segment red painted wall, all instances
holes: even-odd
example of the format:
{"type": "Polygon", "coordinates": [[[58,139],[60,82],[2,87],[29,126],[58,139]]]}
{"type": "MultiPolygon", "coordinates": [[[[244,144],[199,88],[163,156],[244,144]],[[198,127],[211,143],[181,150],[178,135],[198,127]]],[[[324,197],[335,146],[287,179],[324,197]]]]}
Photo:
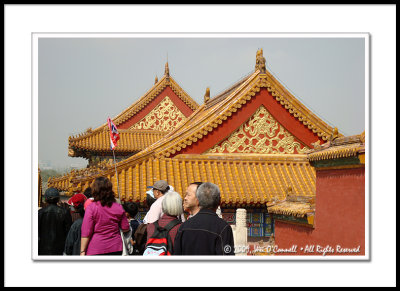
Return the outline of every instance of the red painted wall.
{"type": "Polygon", "coordinates": [[[118,126],[118,128],[123,129],[127,129],[143,118],[149,113],[162,101],[165,96],[168,96],[174,104],[185,116],[185,117],[189,117],[194,111],[180,99],[173,91],[169,86],[166,86],[160,94],[155,98],[140,111],[128,120],[118,126]]]}
{"type": "Polygon", "coordinates": [[[320,246],[320,252],[324,249],[334,251],[331,253],[329,252],[325,255],[365,255],[365,168],[356,168],[354,169],[322,170],[317,169],[316,176],[316,203],[315,228],[313,229],[302,226],[294,225],[278,221],[275,221],[275,243],[278,249],[288,249],[297,244],[297,253],[288,253],[280,252],[275,255],[323,255],[317,252],[317,246],[320,246]],[[358,253],[340,253],[336,250],[338,245],[344,248],[354,249],[360,246],[358,253]],[[304,248],[308,245],[314,245],[314,252],[304,253],[300,247],[304,248]]]}

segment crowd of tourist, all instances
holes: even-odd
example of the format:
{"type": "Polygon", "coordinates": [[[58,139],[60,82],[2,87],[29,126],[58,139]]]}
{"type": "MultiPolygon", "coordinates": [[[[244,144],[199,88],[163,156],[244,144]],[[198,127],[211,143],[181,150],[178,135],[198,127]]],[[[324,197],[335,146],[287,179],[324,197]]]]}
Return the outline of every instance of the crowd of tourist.
{"type": "Polygon", "coordinates": [[[187,187],[184,198],[167,182],[163,180],[156,181],[153,185],[147,187],[151,190],[146,192],[146,203],[149,208],[142,222],[135,218],[139,211],[138,203],[132,202],[120,203],[116,200],[111,181],[104,177],[99,177],[82,193],[77,193],[70,198],[66,204],[60,203],[60,192],[54,188],[48,188],[44,194],[46,205],[38,211],[38,255],[78,255],[82,256],[99,255],[139,255],[143,256],[178,255],[234,255],[234,245],[232,227],[217,215],[220,202],[220,191],[217,185],[207,182],[194,182],[187,187]]]}

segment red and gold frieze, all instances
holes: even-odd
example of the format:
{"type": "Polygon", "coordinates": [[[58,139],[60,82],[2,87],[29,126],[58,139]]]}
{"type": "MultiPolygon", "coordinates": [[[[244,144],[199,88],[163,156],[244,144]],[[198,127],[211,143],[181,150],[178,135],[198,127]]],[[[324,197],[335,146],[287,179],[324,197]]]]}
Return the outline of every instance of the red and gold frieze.
{"type": "Polygon", "coordinates": [[[207,153],[257,153],[274,154],[272,153],[286,154],[303,153],[309,149],[296,140],[294,136],[289,133],[282,125],[280,125],[264,106],[260,106],[252,117],[237,130],[225,140],[207,151],[207,153]]]}
{"type": "Polygon", "coordinates": [[[142,119],[128,129],[142,129],[146,130],[167,131],[171,131],[177,127],[182,121],[187,120],[185,116],[174,104],[170,98],[167,95],[155,108],[142,119]]]}

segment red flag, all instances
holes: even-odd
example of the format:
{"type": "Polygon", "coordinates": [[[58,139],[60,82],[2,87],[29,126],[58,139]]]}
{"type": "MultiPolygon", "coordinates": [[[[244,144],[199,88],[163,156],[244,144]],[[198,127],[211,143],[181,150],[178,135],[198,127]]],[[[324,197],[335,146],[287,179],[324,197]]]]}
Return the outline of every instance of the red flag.
{"type": "Polygon", "coordinates": [[[108,121],[108,125],[110,132],[110,146],[111,150],[115,150],[113,149],[117,146],[117,142],[120,138],[119,133],[116,126],[115,125],[109,117],[108,116],[107,123],[108,121]]]}

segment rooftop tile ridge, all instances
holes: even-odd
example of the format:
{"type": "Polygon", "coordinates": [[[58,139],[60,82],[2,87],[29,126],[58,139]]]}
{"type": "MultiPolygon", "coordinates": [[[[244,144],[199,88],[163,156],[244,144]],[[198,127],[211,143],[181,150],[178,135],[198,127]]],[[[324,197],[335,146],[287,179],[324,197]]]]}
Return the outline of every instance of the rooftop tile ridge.
{"type": "MultiPolygon", "coordinates": [[[[177,91],[182,92],[184,96],[183,97],[187,100],[181,100],[183,101],[188,105],[190,104],[192,106],[188,106],[192,109],[195,110],[200,106],[185,90],[178,84],[174,78],[170,77],[170,81],[172,89],[174,89],[174,87],[176,87],[177,91]]],[[[182,97],[178,95],[180,94],[177,94],[180,99],[182,97]]]]}
{"type": "MultiPolygon", "coordinates": [[[[286,109],[300,121],[307,126],[308,126],[311,121],[312,125],[308,127],[314,131],[319,132],[314,127],[316,127],[325,134],[319,133],[319,137],[323,135],[323,139],[327,140],[331,133],[334,128],[328,124],[320,117],[310,109],[297,98],[280,82],[267,70],[266,72],[267,76],[267,82],[269,89],[273,95],[286,109]],[[281,100],[283,97],[285,100],[281,100]]],[[[339,133],[339,136],[343,136],[343,135],[339,133]]]]}
{"type": "Polygon", "coordinates": [[[308,155],[313,156],[313,154],[317,154],[322,152],[343,150],[348,149],[351,147],[354,148],[361,148],[365,147],[365,130],[363,133],[355,135],[347,136],[335,137],[332,135],[330,139],[325,143],[321,145],[319,143],[315,143],[313,148],[312,148],[308,151],[307,152],[308,155]]]}
{"type": "MultiPolygon", "coordinates": [[[[181,146],[185,147],[202,138],[224,121],[229,116],[244,104],[248,102],[243,99],[255,87],[259,87],[265,78],[259,77],[259,70],[249,77],[236,88],[216,106],[211,107],[207,107],[207,104],[203,104],[205,114],[198,117],[195,125],[187,127],[188,128],[181,127],[182,131],[177,132],[175,136],[171,134],[169,137],[171,142],[169,146],[165,147],[160,147],[156,153],[157,154],[169,156],[169,151],[176,152],[173,148],[177,148],[180,152],[181,146]],[[176,140],[179,135],[180,139],[176,140]],[[235,99],[234,96],[238,96],[235,99]]],[[[252,98],[247,96],[248,100],[252,98]]]]}
{"type": "MultiPolygon", "coordinates": [[[[114,122],[116,126],[117,126],[123,122],[124,122],[123,117],[134,109],[142,103],[146,101],[153,92],[156,92],[157,88],[161,88],[161,90],[167,85],[170,83],[165,74],[160,80],[156,83],[139,98],[119,114],[113,118],[112,119],[114,122]]],[[[106,124],[102,126],[106,126],[108,124],[106,124]]]]}
{"type": "Polygon", "coordinates": [[[231,91],[236,89],[252,76],[254,75],[255,76],[259,74],[259,71],[251,71],[251,73],[246,74],[244,77],[240,78],[240,80],[236,82],[232,85],[220,93],[219,93],[215,96],[211,98],[210,99],[206,104],[207,108],[211,107],[218,103],[222,100],[228,97],[232,93],[231,91]]]}
{"type": "Polygon", "coordinates": [[[358,134],[349,136],[345,136],[339,137],[333,140],[331,144],[331,146],[336,146],[353,144],[358,143],[365,143],[365,133],[363,132],[362,134],[358,134]]]}
{"type": "Polygon", "coordinates": [[[238,153],[220,153],[214,154],[181,154],[177,155],[172,159],[183,160],[209,160],[232,161],[241,162],[245,161],[260,162],[266,162],[264,161],[272,162],[283,163],[282,162],[295,163],[308,163],[308,156],[305,154],[272,154],[238,153]]]}
{"type": "Polygon", "coordinates": [[[170,133],[160,132],[165,134],[163,135],[165,136],[162,137],[157,141],[153,143],[148,147],[129,157],[124,160],[117,163],[116,166],[118,167],[122,167],[127,164],[133,163],[135,164],[141,162],[149,156],[154,155],[154,153],[157,148],[158,147],[162,146],[163,142],[168,142],[170,133]]]}
{"type": "Polygon", "coordinates": [[[167,133],[166,131],[162,131],[149,129],[118,129],[119,133],[136,134],[161,134],[165,135],[167,133]]]}
{"type": "MultiPolygon", "coordinates": [[[[141,103],[145,101],[146,97],[148,97],[157,87],[161,87],[165,84],[170,82],[166,80],[166,76],[164,75],[158,82],[152,85],[152,87],[148,90],[135,101],[115,117],[111,118],[115,124],[117,126],[122,123],[120,120],[125,115],[141,103]]],[[[94,131],[101,130],[108,126],[107,122],[105,122],[93,130],[94,131]]]]}
{"type": "Polygon", "coordinates": [[[90,128],[85,131],[77,134],[69,136],[68,140],[71,141],[79,141],[89,137],[93,135],[98,133],[100,131],[97,129],[93,130],[90,128]]]}

